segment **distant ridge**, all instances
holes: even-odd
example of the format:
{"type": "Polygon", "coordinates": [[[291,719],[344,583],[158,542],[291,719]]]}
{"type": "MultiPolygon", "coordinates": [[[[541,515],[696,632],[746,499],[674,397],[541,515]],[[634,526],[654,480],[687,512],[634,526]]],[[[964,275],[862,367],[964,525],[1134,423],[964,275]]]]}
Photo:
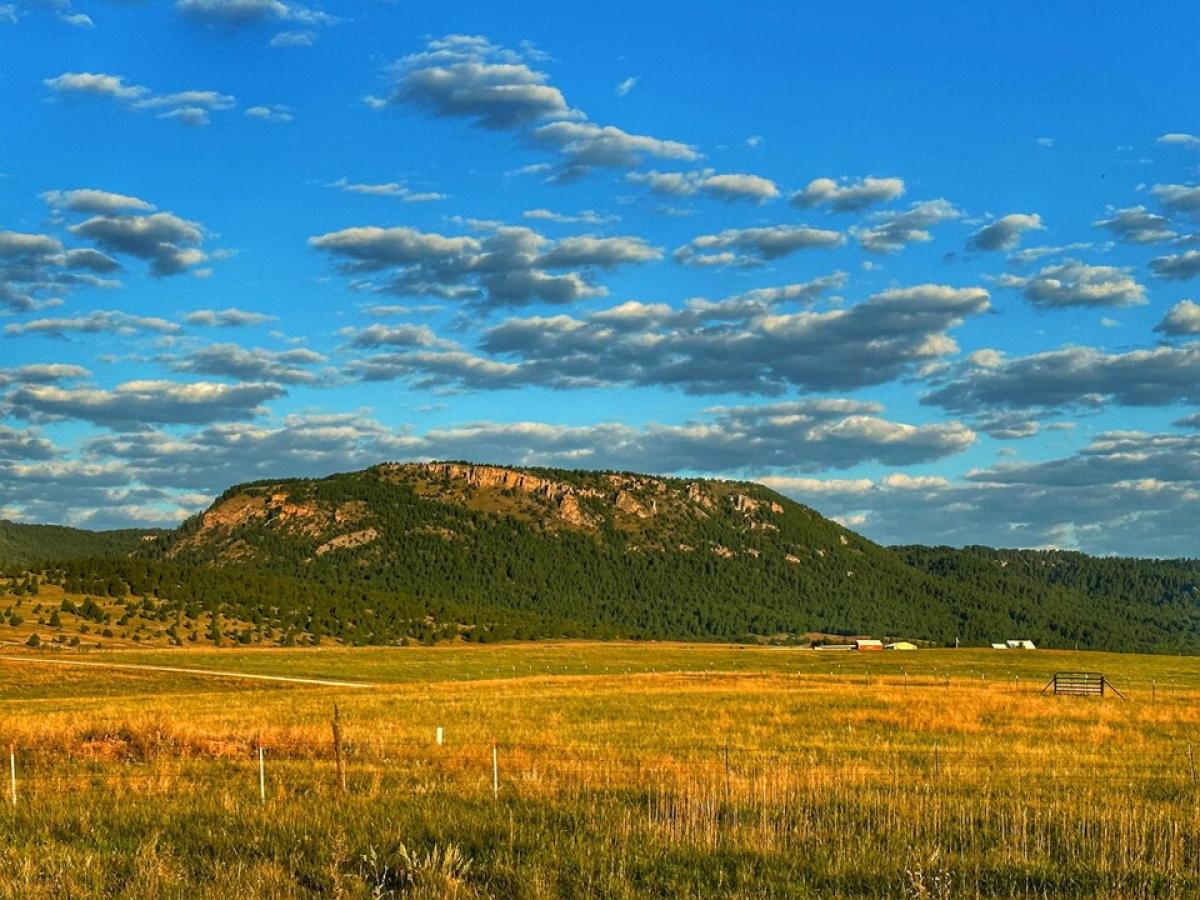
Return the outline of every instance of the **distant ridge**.
{"type": "Polygon", "coordinates": [[[604,472],[486,465],[456,462],[391,463],[319,479],[271,479],[230,487],[204,512],[172,531],[93,533],[7,523],[0,530],[0,563],[21,566],[43,558],[61,581],[77,588],[125,583],[133,594],[158,597],[167,607],[261,624],[257,633],[292,642],[332,639],[351,644],[458,638],[477,640],[565,636],[795,641],[818,633],[896,636],[945,643],[982,643],[1018,635],[1048,646],[1200,652],[1200,562],[1098,559],[1075,553],[880,546],[757,483],[604,472]]]}

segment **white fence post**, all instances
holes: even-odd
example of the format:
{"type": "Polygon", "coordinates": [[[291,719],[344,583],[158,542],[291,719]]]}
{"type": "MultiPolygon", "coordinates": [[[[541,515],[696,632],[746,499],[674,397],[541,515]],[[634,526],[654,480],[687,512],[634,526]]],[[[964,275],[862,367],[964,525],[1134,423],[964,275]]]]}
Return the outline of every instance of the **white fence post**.
{"type": "Polygon", "coordinates": [[[498,777],[498,750],[496,740],[492,741],[492,758],[493,790],[494,798],[498,799],[499,782],[498,777]]]}
{"type": "Polygon", "coordinates": [[[259,777],[260,801],[265,805],[266,801],[265,782],[265,769],[264,748],[260,739],[258,746],[258,761],[259,777]]]}

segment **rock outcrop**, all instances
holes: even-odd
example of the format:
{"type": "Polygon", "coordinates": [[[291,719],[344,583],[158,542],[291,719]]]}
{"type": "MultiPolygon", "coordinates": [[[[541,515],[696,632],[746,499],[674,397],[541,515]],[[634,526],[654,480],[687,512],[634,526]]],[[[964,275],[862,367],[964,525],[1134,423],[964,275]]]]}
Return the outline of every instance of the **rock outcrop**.
{"type": "Polygon", "coordinates": [[[370,543],[379,537],[379,532],[372,527],[334,537],[314,550],[317,556],[321,556],[333,550],[346,549],[360,547],[370,543]]]}

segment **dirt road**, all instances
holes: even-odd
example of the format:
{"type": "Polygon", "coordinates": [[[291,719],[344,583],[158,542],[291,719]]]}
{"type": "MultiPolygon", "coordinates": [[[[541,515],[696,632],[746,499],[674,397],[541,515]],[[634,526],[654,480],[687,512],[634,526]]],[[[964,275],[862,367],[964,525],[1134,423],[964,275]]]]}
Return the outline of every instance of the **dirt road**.
{"type": "Polygon", "coordinates": [[[226,678],[230,678],[347,688],[372,688],[373,684],[325,679],[270,675],[178,667],[71,660],[45,659],[27,656],[0,656],[0,661],[35,664],[91,667],[174,673],[226,678]]]}

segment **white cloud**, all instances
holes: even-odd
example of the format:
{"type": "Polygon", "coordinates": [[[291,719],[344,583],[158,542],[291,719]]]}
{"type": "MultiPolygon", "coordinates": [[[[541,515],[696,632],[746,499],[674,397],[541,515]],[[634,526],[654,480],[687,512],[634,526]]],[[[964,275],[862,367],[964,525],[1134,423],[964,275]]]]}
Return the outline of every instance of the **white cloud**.
{"type": "Polygon", "coordinates": [[[1093,226],[1108,229],[1120,242],[1134,244],[1152,244],[1168,241],[1176,237],[1176,233],[1169,228],[1169,220],[1165,217],[1151,213],[1144,206],[1138,205],[1133,207],[1109,210],[1108,218],[1095,221],[1093,226]]]}
{"type": "Polygon", "coordinates": [[[412,105],[436,116],[466,119],[485,129],[517,131],[532,145],[548,148],[560,155],[560,164],[546,168],[551,181],[563,183],[579,178],[595,167],[632,168],[644,157],[692,161],[701,156],[694,148],[681,142],[628,132],[616,126],[593,123],[580,111],[569,106],[561,90],[550,83],[549,75],[532,66],[548,57],[526,45],[519,51],[496,45],[481,36],[454,34],[428,41],[424,51],[406,56],[390,69],[395,86],[388,97],[367,96],[364,101],[376,110],[391,105],[412,105]]]}
{"type": "Polygon", "coordinates": [[[1150,189],[1153,195],[1165,209],[1172,211],[1195,215],[1200,214],[1200,186],[1194,186],[1175,184],[1156,184],[1150,189]]]}
{"type": "Polygon", "coordinates": [[[365,276],[366,280],[356,282],[360,288],[406,296],[424,295],[471,301],[487,306],[519,305],[533,302],[566,303],[585,297],[604,295],[607,289],[595,283],[596,270],[658,260],[662,252],[636,237],[573,236],[555,242],[528,228],[476,222],[483,235],[449,237],[405,227],[383,228],[372,226],[349,228],[310,238],[309,245],[341,260],[341,271],[348,276],[365,276]]]}
{"type": "Polygon", "coordinates": [[[1069,307],[1123,307],[1143,305],[1147,302],[1144,289],[1126,269],[1109,266],[1095,266],[1072,260],[1067,260],[1062,263],[1045,267],[1034,276],[1025,277],[1006,274],[997,278],[997,284],[1003,287],[1022,289],[1025,297],[1034,306],[1042,309],[1069,307]]]}
{"type": "Polygon", "coordinates": [[[19,388],[8,395],[7,400],[16,416],[30,420],[76,419],[119,430],[139,430],[150,424],[194,424],[256,417],[264,412],[260,404],[283,395],[285,391],[277,385],[266,383],[246,383],[234,385],[209,382],[184,383],[164,380],[137,380],[123,383],[110,390],[95,388],[67,388],[31,385],[19,388]]]}
{"type": "Polygon", "coordinates": [[[845,236],[838,232],[801,226],[778,226],[742,229],[730,229],[714,234],[701,235],[675,250],[674,257],[677,262],[695,266],[756,266],[803,249],[836,247],[845,243],[845,236]]]}
{"type": "Polygon", "coordinates": [[[982,227],[969,238],[967,244],[968,249],[982,251],[1010,250],[1016,247],[1024,233],[1028,231],[1045,229],[1039,214],[1012,214],[1006,215],[982,227]]]}
{"type": "Polygon", "coordinates": [[[398,182],[366,183],[358,182],[350,182],[345,176],[327,185],[346,192],[371,196],[381,196],[397,198],[409,203],[432,202],[448,199],[448,195],[432,191],[414,191],[405,184],[398,182]]]}
{"type": "Polygon", "coordinates": [[[435,348],[431,332],[411,328],[393,339],[404,344],[400,351],[367,355],[351,361],[346,368],[364,380],[406,379],[427,388],[493,390],[534,385],[559,389],[628,386],[675,388],[693,394],[734,393],[779,394],[791,389],[823,391],[860,388],[893,380],[959,351],[946,331],[990,309],[986,290],[930,285],[884,291],[854,306],[826,311],[783,312],[776,304],[807,301],[840,283],[840,276],[831,276],[812,283],[749,292],[715,302],[696,298],[678,310],[668,305],[628,302],[582,316],[560,315],[511,318],[485,331],[478,353],[455,345],[435,348]]]}
{"type": "Polygon", "coordinates": [[[1093,347],[1074,346],[1018,357],[1005,357],[986,366],[970,361],[952,368],[949,374],[935,380],[935,389],[921,399],[923,404],[940,406],[957,414],[978,415],[1001,409],[1020,410],[1075,408],[1094,411],[1112,403],[1127,406],[1156,406],[1200,402],[1200,341],[1176,346],[1164,346],[1112,354],[1093,347]]]}
{"type": "Polygon", "coordinates": [[[1153,274],[1160,278],[1168,280],[1186,280],[1200,275],[1200,251],[1192,250],[1179,254],[1173,254],[1155,258],[1150,261],[1149,266],[1153,274]]]}
{"type": "Polygon", "coordinates": [[[123,76],[100,73],[80,72],[66,72],[56,77],[44,79],[42,83],[58,97],[67,98],[98,97],[109,99],[131,110],[158,110],[156,118],[172,120],[191,126],[205,126],[209,124],[210,112],[232,109],[237,103],[233,96],[210,90],[188,90],[165,94],[157,94],[145,86],[126,84],[123,76]]]}
{"type": "Polygon", "coordinates": [[[1200,137],[1186,133],[1169,133],[1161,136],[1157,139],[1158,143],[1179,145],[1191,149],[1200,149],[1200,137]]]}
{"type": "Polygon", "coordinates": [[[910,243],[932,241],[932,236],[929,229],[943,222],[962,218],[963,213],[943,198],[911,204],[909,210],[901,212],[892,211],[873,213],[871,226],[851,228],[850,232],[865,250],[875,253],[887,253],[898,252],[910,243]]]}
{"type": "Polygon", "coordinates": [[[317,37],[316,32],[311,30],[289,30],[280,32],[273,36],[269,43],[271,47],[281,48],[308,47],[315,44],[317,37]]]}
{"type": "Polygon", "coordinates": [[[897,177],[879,178],[868,176],[860,179],[836,181],[829,178],[820,178],[812,180],[805,189],[792,195],[791,201],[795,206],[806,207],[826,205],[835,212],[846,212],[859,211],[877,203],[886,202],[904,195],[905,185],[903,179],[897,177]]]}
{"type": "Polygon", "coordinates": [[[86,213],[98,213],[105,214],[122,212],[128,210],[149,211],[154,209],[154,205],[137,197],[102,190],[90,189],[52,190],[41,193],[41,198],[49,205],[56,208],[86,213]]]}
{"type": "Polygon", "coordinates": [[[290,108],[283,105],[273,104],[269,106],[258,105],[250,107],[245,110],[245,115],[256,120],[274,123],[287,123],[293,121],[294,117],[290,108]]]}
{"type": "Polygon", "coordinates": [[[565,224],[577,224],[600,225],[615,223],[621,219],[618,215],[602,215],[593,210],[583,210],[575,214],[561,214],[542,208],[523,210],[522,217],[527,219],[549,221],[565,224]]]}
{"type": "Polygon", "coordinates": [[[130,335],[146,331],[162,334],[173,334],[180,331],[180,325],[161,318],[132,315],[118,310],[99,310],[72,317],[46,318],[36,319],[21,323],[11,323],[5,326],[5,335],[18,336],[30,334],[40,334],[54,336],[62,336],[68,333],[92,334],[105,332],[123,335],[130,335]]]}
{"type": "Polygon", "coordinates": [[[185,315],[185,322],[190,325],[205,327],[245,327],[257,325],[276,320],[277,316],[242,310],[234,307],[223,309],[204,309],[196,310],[185,315]]]}
{"type": "Polygon", "coordinates": [[[1190,300],[1183,300],[1173,305],[1161,322],[1155,327],[1155,331],[1171,336],[1200,335],[1200,304],[1190,300]]]}
{"type": "Polygon", "coordinates": [[[622,81],[615,89],[616,96],[623,97],[628,95],[636,85],[639,79],[637,76],[630,76],[622,81]]]}

